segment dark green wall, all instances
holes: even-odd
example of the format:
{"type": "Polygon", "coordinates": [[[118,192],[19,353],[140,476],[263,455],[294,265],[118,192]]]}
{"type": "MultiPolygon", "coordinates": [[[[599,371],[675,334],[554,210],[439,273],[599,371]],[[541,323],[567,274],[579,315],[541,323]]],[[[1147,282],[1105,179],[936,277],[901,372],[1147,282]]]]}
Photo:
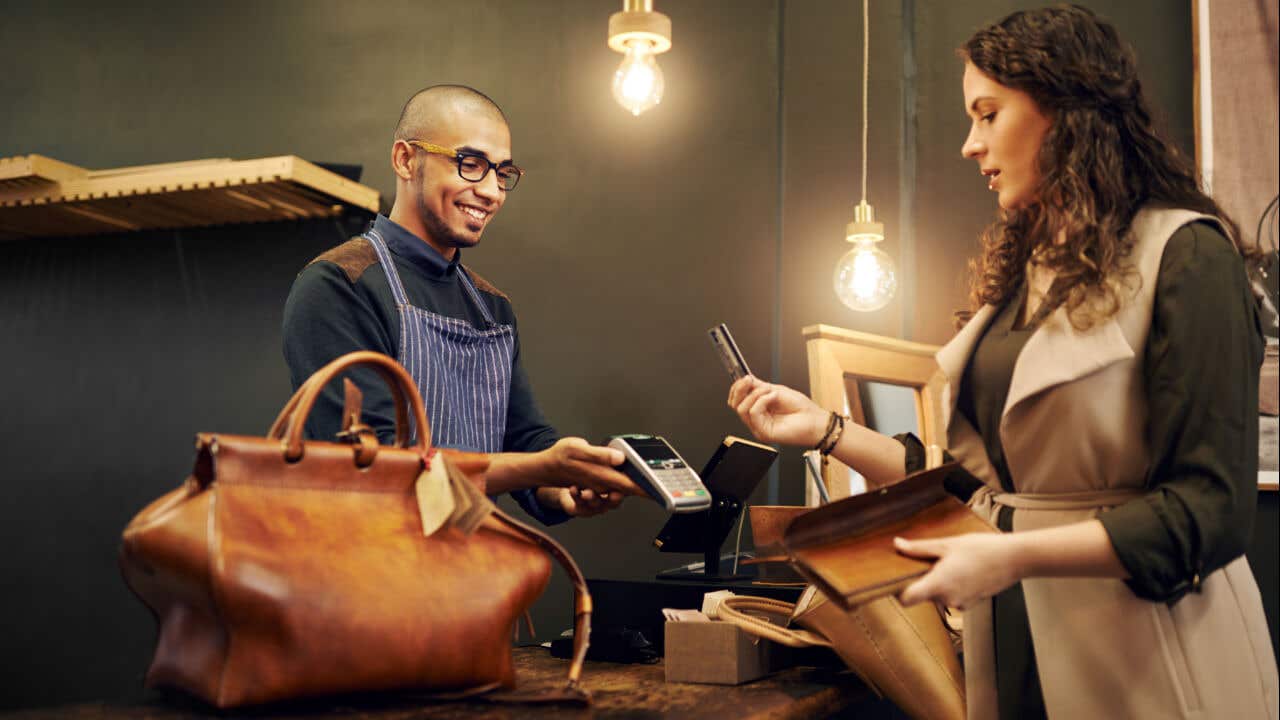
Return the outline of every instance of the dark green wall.
{"type": "MultiPolygon", "coordinates": [[[[546,414],[563,432],[595,439],[614,432],[661,432],[698,465],[724,434],[744,432],[723,402],[728,381],[703,336],[708,326],[727,321],[756,372],[807,387],[801,326],[821,322],[936,344],[948,339],[951,310],[962,301],[963,263],[995,203],[958,148],[967,130],[953,49],[977,26],[1025,3],[874,0],[868,197],[887,227],[886,249],[899,259],[907,292],[881,312],[858,316],[838,305],[829,284],[834,261],[846,250],[842,232],[858,199],[861,4],[791,0],[658,0],[673,21],[675,49],[660,58],[668,89],[661,106],[636,119],[613,104],[608,85],[620,57],[605,47],[606,24],[616,2],[576,0],[357,3],[297,0],[292,2],[159,3],[4,3],[0,35],[7,61],[0,73],[0,157],[37,152],[92,169],[214,157],[249,158],[280,154],[365,166],[364,182],[390,197],[389,138],[402,103],[417,88],[444,81],[471,84],[496,98],[512,122],[515,157],[530,172],[467,261],[511,296],[520,315],[523,355],[546,414]]],[[[308,259],[346,236],[340,223],[321,222],[16,243],[0,246],[1,434],[8,496],[0,506],[6,649],[0,707],[136,694],[153,639],[150,618],[119,581],[114,561],[118,532],[143,503],[180,482],[189,468],[195,431],[263,433],[290,390],[280,354],[279,314],[292,277],[308,259]]],[[[1139,50],[1151,94],[1170,114],[1176,138],[1191,148],[1190,4],[1180,0],[1087,3],[1112,16],[1139,50]]],[[[555,527],[589,576],[641,577],[694,557],[659,555],[649,543],[664,519],[656,507],[634,500],[610,516],[555,527]]],[[[558,576],[534,614],[547,638],[569,625],[569,588],[558,576]]],[[[773,487],[774,499],[797,504],[803,496],[799,459],[787,452],[773,487]]]]}
{"type": "MultiPolygon", "coordinates": [[[[389,139],[404,99],[424,85],[454,81],[478,87],[501,103],[513,127],[514,153],[529,173],[467,262],[510,295],[520,315],[523,355],[546,414],[563,432],[597,439],[616,432],[661,432],[698,464],[738,422],[723,403],[728,380],[703,335],[716,321],[728,322],[761,372],[768,372],[776,291],[772,270],[778,238],[778,5],[773,1],[672,3],[677,49],[661,58],[669,86],[662,106],[637,119],[615,105],[608,86],[621,58],[604,45],[612,1],[498,2],[451,2],[9,3],[4,8],[0,42],[10,50],[0,75],[0,156],[37,152],[94,169],[210,157],[248,158],[291,153],[313,160],[362,164],[366,182],[390,198],[389,139]]],[[[0,429],[10,491],[0,510],[6,592],[0,707],[136,693],[154,639],[150,616],[127,592],[114,567],[118,533],[143,503],[181,482],[190,467],[194,432],[263,433],[289,393],[277,328],[290,281],[309,259],[345,236],[329,222],[15,243],[0,247],[0,319],[5,339],[0,429]]],[[[555,528],[590,576],[621,569],[647,575],[690,558],[658,555],[650,544],[665,517],[655,505],[637,500],[613,515],[555,528]]],[[[548,637],[570,625],[570,591],[558,576],[535,612],[536,627],[548,637]]]]}

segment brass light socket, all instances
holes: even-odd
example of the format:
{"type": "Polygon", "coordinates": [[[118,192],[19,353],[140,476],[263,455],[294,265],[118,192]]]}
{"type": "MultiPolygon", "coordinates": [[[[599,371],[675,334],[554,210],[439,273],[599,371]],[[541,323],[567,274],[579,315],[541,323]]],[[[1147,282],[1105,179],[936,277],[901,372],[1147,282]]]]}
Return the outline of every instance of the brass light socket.
{"type": "Polygon", "coordinates": [[[612,13],[609,22],[608,37],[608,45],[614,51],[625,54],[629,43],[636,42],[644,42],[650,44],[652,53],[659,54],[667,51],[672,47],[671,38],[672,26],[670,18],[664,14],[652,10],[652,0],[624,0],[624,11],[612,13]]]}
{"type": "Polygon", "coordinates": [[[882,223],[875,221],[873,208],[863,199],[855,209],[855,219],[846,225],[846,239],[851,242],[870,236],[877,241],[884,240],[884,227],[882,223]]]}

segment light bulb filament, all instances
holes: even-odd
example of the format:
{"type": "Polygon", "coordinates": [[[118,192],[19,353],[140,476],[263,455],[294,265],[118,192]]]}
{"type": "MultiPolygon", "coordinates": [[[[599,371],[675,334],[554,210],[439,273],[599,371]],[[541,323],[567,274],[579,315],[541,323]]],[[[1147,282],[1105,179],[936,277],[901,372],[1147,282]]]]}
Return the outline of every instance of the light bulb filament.
{"type": "Polygon", "coordinates": [[[848,237],[854,246],[838,262],[833,279],[836,293],[844,304],[854,310],[869,311],[880,309],[889,303],[897,290],[896,270],[893,260],[875,245],[882,237],[872,234],[859,234],[848,237]]]}
{"type": "Polygon", "coordinates": [[[634,41],[627,44],[627,51],[621,64],[615,73],[613,84],[613,92],[616,102],[636,116],[661,102],[664,86],[663,74],[656,61],[651,44],[643,41],[634,41]]]}
{"type": "Polygon", "coordinates": [[[854,269],[852,283],[852,288],[855,294],[862,298],[869,298],[874,294],[882,271],[873,254],[866,252],[859,252],[854,259],[854,269]]]}

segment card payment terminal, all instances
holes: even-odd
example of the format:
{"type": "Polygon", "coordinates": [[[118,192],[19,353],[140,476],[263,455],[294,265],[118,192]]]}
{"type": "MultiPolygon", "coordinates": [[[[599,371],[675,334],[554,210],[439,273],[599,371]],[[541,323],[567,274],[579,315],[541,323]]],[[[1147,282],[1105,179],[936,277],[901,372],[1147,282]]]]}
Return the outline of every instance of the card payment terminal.
{"type": "Polygon", "coordinates": [[[698,476],[675,450],[662,437],[656,436],[630,434],[611,437],[606,445],[622,450],[627,460],[620,469],[671,513],[686,513],[707,510],[711,505],[712,497],[698,476]]]}

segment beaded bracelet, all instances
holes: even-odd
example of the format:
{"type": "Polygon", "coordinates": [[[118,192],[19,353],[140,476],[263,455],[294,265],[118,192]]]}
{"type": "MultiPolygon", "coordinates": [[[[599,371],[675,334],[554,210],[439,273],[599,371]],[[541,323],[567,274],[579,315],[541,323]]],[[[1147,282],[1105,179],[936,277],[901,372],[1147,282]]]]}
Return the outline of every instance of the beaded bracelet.
{"type": "Polygon", "coordinates": [[[813,449],[821,452],[822,448],[826,445],[837,423],[837,413],[831,412],[829,416],[825,431],[818,442],[814,445],[813,449]]]}
{"type": "Polygon", "coordinates": [[[829,441],[824,448],[820,449],[820,453],[824,458],[832,452],[838,443],[843,433],[846,419],[843,415],[836,415],[833,411],[833,415],[837,422],[829,441]]]}
{"type": "Polygon", "coordinates": [[[832,411],[830,415],[826,429],[822,437],[814,447],[813,449],[819,451],[825,461],[826,456],[832,452],[837,444],[842,435],[847,418],[832,411]]]}

